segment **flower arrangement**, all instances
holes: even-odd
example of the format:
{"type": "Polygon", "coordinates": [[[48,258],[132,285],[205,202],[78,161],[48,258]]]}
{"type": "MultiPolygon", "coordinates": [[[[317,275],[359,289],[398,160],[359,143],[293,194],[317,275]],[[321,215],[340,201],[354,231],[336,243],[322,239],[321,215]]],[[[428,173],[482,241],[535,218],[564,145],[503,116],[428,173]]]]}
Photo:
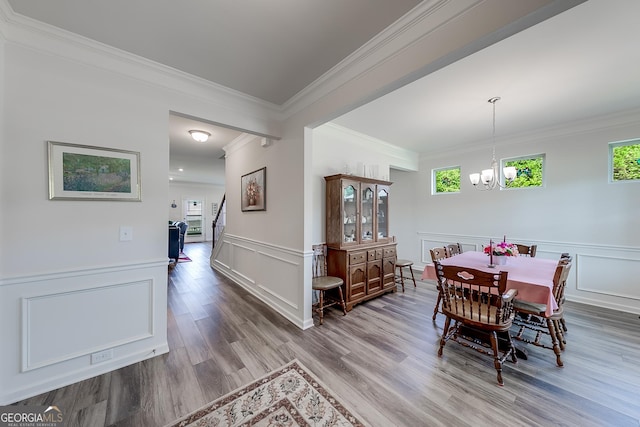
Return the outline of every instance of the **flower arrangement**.
{"type": "Polygon", "coordinates": [[[488,255],[491,254],[494,256],[518,256],[518,252],[517,245],[505,241],[497,243],[493,244],[493,243],[488,246],[484,246],[484,253],[488,255]]]}
{"type": "Polygon", "coordinates": [[[248,182],[246,188],[246,190],[247,198],[251,200],[255,200],[259,194],[260,192],[260,187],[256,179],[257,178],[251,178],[248,182]]]}

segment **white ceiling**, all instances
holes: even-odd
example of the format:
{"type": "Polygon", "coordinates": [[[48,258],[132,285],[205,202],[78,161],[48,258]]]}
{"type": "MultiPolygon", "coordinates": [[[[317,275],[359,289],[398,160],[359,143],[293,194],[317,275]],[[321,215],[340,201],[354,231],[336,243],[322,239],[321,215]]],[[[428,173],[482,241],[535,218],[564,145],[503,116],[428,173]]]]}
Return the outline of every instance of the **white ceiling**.
{"type": "MultiPolygon", "coordinates": [[[[120,0],[98,1],[74,0],[7,0],[14,12],[163,64],[277,105],[284,103],[417,5],[421,0],[226,0],[187,1],[165,0],[120,0]]],[[[170,177],[175,182],[197,182],[224,185],[223,147],[239,136],[239,132],[175,115],[170,115],[170,177]],[[206,145],[193,143],[187,131],[195,128],[208,131],[213,135],[206,145]]]]}
{"type": "MultiPolygon", "coordinates": [[[[491,138],[491,105],[485,102],[494,95],[503,98],[496,105],[496,134],[498,138],[552,127],[569,122],[640,108],[640,4],[639,0],[590,0],[465,58],[336,119],[334,123],[422,154],[450,150],[491,138]]],[[[142,56],[278,105],[282,104],[415,6],[419,0],[255,0],[233,1],[115,0],[105,1],[67,0],[8,0],[15,12],[142,56]]],[[[171,173],[179,181],[222,183],[209,165],[220,161],[223,146],[241,134],[196,120],[172,115],[170,121],[171,173]],[[195,127],[212,132],[211,144],[203,147],[194,144],[186,131],[195,127]],[[185,172],[177,173],[177,167],[185,167],[185,172]]]]}
{"type": "Polygon", "coordinates": [[[89,1],[85,0],[8,0],[15,12],[194,75],[278,105],[285,102],[418,4],[420,0],[139,0],[89,1]]]}
{"type": "Polygon", "coordinates": [[[334,123],[419,153],[432,153],[463,148],[469,144],[490,140],[492,133],[492,105],[486,101],[495,96],[502,97],[496,104],[496,141],[503,137],[548,129],[569,123],[640,108],[640,0],[590,0],[499,42],[336,119],[334,123]]]}
{"type": "Polygon", "coordinates": [[[207,183],[207,184],[224,185],[225,179],[225,164],[223,147],[245,134],[241,131],[219,126],[173,113],[169,117],[170,162],[169,179],[174,182],[207,183]],[[192,139],[189,130],[202,130],[210,133],[211,135],[206,143],[198,143],[192,139]]]}

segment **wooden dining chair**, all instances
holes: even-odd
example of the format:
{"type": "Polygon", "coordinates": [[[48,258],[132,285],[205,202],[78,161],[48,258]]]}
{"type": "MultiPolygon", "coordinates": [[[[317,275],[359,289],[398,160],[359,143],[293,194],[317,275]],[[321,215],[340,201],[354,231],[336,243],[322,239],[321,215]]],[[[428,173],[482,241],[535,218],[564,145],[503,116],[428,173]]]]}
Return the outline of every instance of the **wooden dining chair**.
{"type": "MultiPolygon", "coordinates": [[[[435,264],[436,261],[446,258],[448,258],[448,252],[446,247],[435,247],[431,249],[430,248],[430,252],[433,263],[435,264]]],[[[436,305],[435,304],[432,320],[435,320],[437,315],[441,311],[440,307],[442,299],[442,294],[440,293],[440,289],[438,286],[438,293],[436,305]]]]}
{"type": "Polygon", "coordinates": [[[446,246],[448,257],[454,256],[459,254],[463,252],[462,247],[460,243],[453,243],[446,246]]]}
{"type": "Polygon", "coordinates": [[[566,263],[559,263],[559,266],[563,266],[566,267],[566,271],[562,273],[564,277],[560,279],[562,282],[558,287],[554,286],[553,293],[559,307],[554,313],[553,320],[555,329],[556,329],[560,347],[563,352],[567,342],[565,337],[565,333],[567,330],[564,315],[564,309],[566,283],[572,264],[568,259],[566,263]]]}
{"type": "Polygon", "coordinates": [[[571,263],[573,258],[572,257],[570,254],[566,253],[562,253],[560,258],[559,263],[568,264],[566,263],[571,263]]]}
{"type": "Polygon", "coordinates": [[[537,245],[533,245],[527,246],[528,245],[518,244],[516,243],[518,250],[519,255],[533,257],[537,256],[536,255],[537,249],[537,245]]]}
{"type": "Polygon", "coordinates": [[[517,289],[506,290],[508,271],[489,272],[458,266],[443,265],[437,260],[435,264],[439,287],[443,296],[442,310],[446,318],[437,356],[442,356],[445,343],[451,340],[482,353],[493,357],[499,385],[503,385],[502,372],[503,362],[510,357],[512,362],[517,362],[516,351],[509,332],[514,317],[513,302],[517,289]]]}
{"type": "Polygon", "coordinates": [[[558,366],[562,367],[561,351],[564,350],[566,342],[561,326],[561,320],[563,317],[563,311],[564,291],[568,275],[571,268],[571,263],[564,264],[560,262],[556,268],[553,280],[553,294],[559,307],[550,315],[546,314],[547,308],[546,304],[533,303],[516,299],[514,302],[514,308],[517,314],[513,323],[519,328],[517,334],[513,336],[514,339],[544,348],[553,350],[556,356],[556,362],[558,366]],[[534,334],[534,338],[527,338],[525,334],[527,330],[534,334]],[[547,335],[550,340],[550,345],[546,339],[547,335]]]}
{"type": "Polygon", "coordinates": [[[343,296],[342,287],[344,283],[343,279],[333,276],[327,276],[327,248],[326,244],[312,245],[313,255],[313,267],[312,290],[318,291],[318,300],[314,310],[319,314],[319,324],[323,325],[324,309],[338,303],[342,308],[344,315],[347,314],[345,301],[343,296]],[[332,295],[331,292],[337,290],[337,295],[332,295]]]}
{"type": "MultiPolygon", "coordinates": [[[[562,253],[559,262],[559,264],[568,264],[572,263],[572,256],[568,253],[562,253]]],[[[563,315],[559,321],[562,328],[563,336],[564,339],[564,332],[568,331],[564,317],[563,315]]],[[[557,303],[559,304],[564,304],[565,300],[564,293],[564,291],[562,295],[562,300],[557,303]]],[[[566,339],[562,341],[566,344],[566,339]]]]}

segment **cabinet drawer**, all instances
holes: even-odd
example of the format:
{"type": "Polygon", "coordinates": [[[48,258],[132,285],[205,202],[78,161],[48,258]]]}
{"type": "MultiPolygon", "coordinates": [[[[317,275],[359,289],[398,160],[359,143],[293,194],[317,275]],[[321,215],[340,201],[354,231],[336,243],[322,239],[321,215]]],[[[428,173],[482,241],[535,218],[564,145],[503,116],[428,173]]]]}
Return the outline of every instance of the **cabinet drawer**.
{"type": "Polygon", "coordinates": [[[370,261],[379,260],[383,258],[383,250],[382,248],[378,248],[376,249],[368,250],[367,253],[367,260],[370,261]]]}
{"type": "Polygon", "coordinates": [[[384,254],[384,258],[393,257],[397,256],[396,255],[396,248],[394,247],[383,248],[384,254]]]}
{"type": "Polygon", "coordinates": [[[367,252],[363,251],[364,252],[359,252],[351,253],[349,259],[350,265],[362,263],[365,263],[367,259],[367,252]]]}

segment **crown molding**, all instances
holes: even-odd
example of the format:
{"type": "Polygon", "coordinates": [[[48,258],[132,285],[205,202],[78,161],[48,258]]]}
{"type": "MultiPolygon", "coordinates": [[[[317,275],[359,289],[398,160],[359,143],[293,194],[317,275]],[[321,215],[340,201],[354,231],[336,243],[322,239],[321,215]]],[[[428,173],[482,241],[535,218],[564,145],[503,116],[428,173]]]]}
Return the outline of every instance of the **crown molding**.
{"type": "MultiPolygon", "coordinates": [[[[446,5],[452,0],[429,0],[424,1],[362,46],[283,104],[283,112],[285,117],[289,117],[322,98],[325,94],[334,90],[374,68],[381,63],[386,61],[400,50],[404,49],[419,39],[425,37],[433,31],[440,25],[444,25],[438,18],[430,20],[446,5]],[[422,28],[426,23],[426,29],[422,28]]],[[[465,4],[462,11],[458,10],[453,17],[448,17],[447,22],[470,7],[465,4]]],[[[481,2],[483,0],[474,0],[471,5],[481,2]]],[[[467,2],[459,2],[460,5],[467,2]]]]}
{"type": "Polygon", "coordinates": [[[283,115],[285,119],[301,111],[344,86],[353,91],[372,78],[380,78],[379,90],[367,93],[350,105],[344,106],[342,112],[334,112],[332,117],[324,118],[329,120],[449,65],[454,62],[575,6],[587,0],[540,0],[536,2],[512,4],[507,7],[499,0],[425,0],[401,18],[283,104],[283,115]],[[394,74],[396,70],[405,70],[406,75],[394,74]]]}
{"type": "Polygon", "coordinates": [[[19,14],[15,13],[6,0],[0,0],[0,31],[8,42],[36,51],[57,56],[80,63],[86,66],[110,71],[172,92],[180,92],[210,104],[214,103],[225,108],[237,108],[263,116],[267,113],[270,119],[281,120],[281,108],[276,105],[221,85],[139,56],[19,14]]]}
{"type": "Polygon", "coordinates": [[[389,155],[396,157],[417,157],[419,153],[405,149],[387,142],[367,135],[343,126],[328,122],[322,126],[333,131],[347,136],[348,137],[353,138],[353,143],[368,149],[373,149],[377,151],[384,152],[389,155]]]}
{"type": "Polygon", "coordinates": [[[13,13],[9,5],[6,0],[0,0],[0,41],[6,41],[6,34],[5,34],[7,26],[8,20],[8,13],[13,13]]]}
{"type": "MultiPolygon", "coordinates": [[[[453,146],[446,149],[421,154],[419,159],[444,157],[455,154],[489,150],[494,146],[499,148],[508,146],[537,143],[541,141],[556,140],[570,136],[590,134],[596,132],[623,128],[629,126],[639,126],[638,117],[640,117],[640,108],[636,108],[601,116],[581,119],[558,125],[503,136],[496,138],[495,143],[490,139],[485,139],[473,145],[453,146]]],[[[629,139],[637,135],[636,131],[629,139]]]]}
{"type": "Polygon", "coordinates": [[[246,133],[240,135],[228,144],[223,147],[223,149],[225,152],[225,157],[226,157],[241,149],[243,147],[255,141],[258,141],[262,139],[262,137],[255,135],[246,133]]]}
{"type": "MultiPolygon", "coordinates": [[[[477,40],[477,28],[471,39],[476,41],[455,48],[456,43],[445,46],[449,41],[437,38],[435,32],[459,20],[458,25],[464,32],[469,25],[468,16],[477,14],[476,20],[493,15],[500,7],[499,2],[488,0],[425,0],[312,83],[281,105],[276,105],[215,83],[21,15],[14,12],[7,0],[0,0],[0,36],[12,43],[81,63],[86,66],[111,71],[166,90],[184,93],[195,99],[227,109],[240,110],[254,116],[281,122],[347,85],[351,88],[359,88],[359,80],[381,77],[381,88],[354,100],[358,105],[344,105],[342,109],[353,108],[363,104],[491,44],[543,19],[584,0],[547,0],[547,4],[503,27],[495,29],[477,40]],[[398,68],[408,70],[406,75],[393,75],[393,60],[402,62],[398,68]],[[434,56],[430,62],[422,56],[434,56]]],[[[509,23],[509,15],[497,20],[509,23]]],[[[340,111],[330,113],[340,115],[340,111]]]]}
{"type": "Polygon", "coordinates": [[[352,144],[359,146],[368,151],[373,151],[383,156],[389,160],[389,164],[395,168],[410,171],[417,171],[419,164],[418,160],[419,153],[399,147],[384,141],[353,130],[333,123],[327,123],[317,129],[323,129],[329,133],[338,134],[344,137],[352,144]]]}

